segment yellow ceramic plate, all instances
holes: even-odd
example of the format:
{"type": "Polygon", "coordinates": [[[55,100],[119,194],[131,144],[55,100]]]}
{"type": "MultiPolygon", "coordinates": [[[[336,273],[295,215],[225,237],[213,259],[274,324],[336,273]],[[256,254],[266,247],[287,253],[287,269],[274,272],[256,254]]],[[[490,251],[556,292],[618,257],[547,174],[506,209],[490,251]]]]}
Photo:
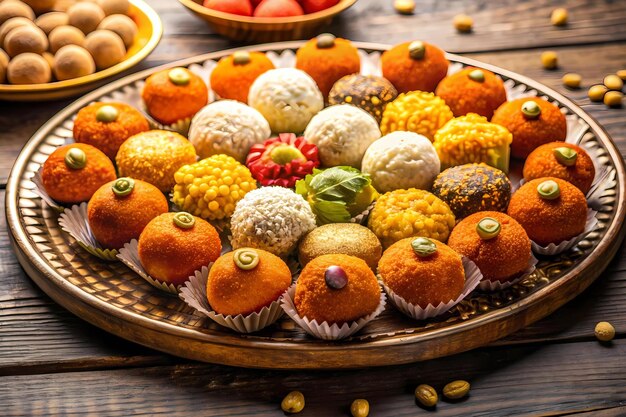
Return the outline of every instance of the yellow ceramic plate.
{"type": "Polygon", "coordinates": [[[15,101],[35,101],[59,99],[73,96],[94,89],[105,79],[128,69],[136,65],[148,55],[157,45],[161,38],[163,30],[161,21],[157,13],[142,0],[130,0],[130,7],[129,14],[138,26],[138,33],[134,43],[127,52],[126,59],[117,65],[90,75],[68,80],[43,84],[25,85],[16,85],[0,84],[0,100],[15,101]]]}

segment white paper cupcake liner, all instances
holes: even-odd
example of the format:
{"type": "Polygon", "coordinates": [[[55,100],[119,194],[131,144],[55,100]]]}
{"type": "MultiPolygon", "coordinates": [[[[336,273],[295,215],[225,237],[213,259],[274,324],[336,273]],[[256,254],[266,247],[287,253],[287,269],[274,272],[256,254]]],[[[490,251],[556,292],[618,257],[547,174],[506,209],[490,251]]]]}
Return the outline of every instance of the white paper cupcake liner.
{"type": "Polygon", "coordinates": [[[319,325],[316,320],[311,321],[305,317],[301,317],[298,313],[295,306],[294,299],[297,284],[293,284],[282,297],[281,306],[286,313],[293,321],[310,335],[316,338],[327,340],[339,340],[353,335],[374,319],[384,311],[386,303],[386,298],[385,293],[381,291],[380,297],[380,301],[375,311],[368,315],[350,323],[344,323],[341,327],[337,323],[330,325],[325,321],[319,325]]]}
{"type": "Polygon", "coordinates": [[[153,286],[163,291],[173,294],[177,294],[181,286],[176,286],[171,283],[167,283],[153,278],[147,273],[141,264],[138,253],[138,241],[134,239],[130,242],[125,244],[119,251],[117,258],[141,277],[153,286]]]}
{"type": "Polygon", "coordinates": [[[75,205],[70,208],[65,209],[59,218],[59,227],[72,236],[81,247],[91,254],[104,260],[111,261],[117,260],[118,251],[115,249],[105,249],[98,243],[89,225],[88,221],[87,210],[88,204],[84,202],[79,205],[75,205]]]}
{"type": "Polygon", "coordinates": [[[521,281],[527,277],[535,271],[538,260],[531,254],[527,269],[522,272],[517,278],[503,282],[501,281],[481,280],[476,289],[486,292],[493,292],[503,290],[521,281]]]}
{"type": "Polygon", "coordinates": [[[597,212],[589,207],[587,213],[587,218],[585,228],[583,232],[575,237],[557,244],[551,243],[546,246],[542,246],[531,240],[532,251],[540,255],[548,255],[546,256],[556,255],[566,251],[574,247],[590,233],[595,229],[598,223],[596,216],[597,212]]]}
{"type": "Polygon", "coordinates": [[[235,316],[219,314],[212,310],[207,298],[207,283],[210,267],[203,267],[201,271],[196,271],[194,276],[190,276],[188,281],[180,289],[179,297],[188,305],[197,311],[219,324],[240,333],[251,333],[262,329],[276,322],[283,314],[280,304],[281,297],[259,311],[244,316],[240,314],[235,316]]]}
{"type": "Polygon", "coordinates": [[[151,130],[161,130],[172,131],[180,134],[186,137],[188,136],[190,126],[192,118],[191,117],[180,120],[172,124],[166,125],[159,122],[151,116],[145,107],[141,107],[140,109],[147,120],[148,120],[151,130]]]}
{"type": "Polygon", "coordinates": [[[430,304],[425,308],[409,303],[402,297],[396,294],[383,283],[384,290],[388,294],[390,302],[400,311],[404,314],[416,320],[422,320],[438,316],[447,312],[469,295],[479,284],[483,277],[478,267],[468,258],[463,256],[462,260],[465,273],[465,284],[462,292],[457,298],[446,303],[441,302],[436,306],[430,304]]]}
{"type": "Polygon", "coordinates": [[[66,208],[66,207],[57,202],[48,195],[43,185],[42,176],[41,177],[42,166],[40,169],[35,172],[31,180],[35,185],[33,192],[39,196],[45,203],[56,211],[62,213],[66,208]]]}

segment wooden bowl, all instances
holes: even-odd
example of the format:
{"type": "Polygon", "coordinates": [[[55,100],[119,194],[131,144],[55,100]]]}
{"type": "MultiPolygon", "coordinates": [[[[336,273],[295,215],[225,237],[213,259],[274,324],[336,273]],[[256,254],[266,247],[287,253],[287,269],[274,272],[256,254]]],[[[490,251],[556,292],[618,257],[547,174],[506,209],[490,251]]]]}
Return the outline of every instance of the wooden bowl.
{"type": "Polygon", "coordinates": [[[163,32],[163,26],[157,13],[145,2],[141,0],[130,0],[129,16],[134,20],[138,27],[138,33],[132,46],[128,49],[125,60],[111,67],[89,75],[72,79],[42,84],[20,85],[0,84],[0,100],[15,101],[31,101],[54,100],[74,96],[91,90],[102,84],[105,79],[122,72],[136,65],[151,53],[159,42],[163,32]]]}
{"type": "Polygon", "coordinates": [[[327,9],[314,13],[292,17],[270,18],[246,17],[213,10],[202,6],[202,0],[178,0],[182,4],[197,16],[206,21],[209,26],[219,34],[233,40],[259,43],[311,38],[318,33],[321,28],[331,23],[333,17],[353,5],[358,0],[340,0],[338,4],[327,9]]]}

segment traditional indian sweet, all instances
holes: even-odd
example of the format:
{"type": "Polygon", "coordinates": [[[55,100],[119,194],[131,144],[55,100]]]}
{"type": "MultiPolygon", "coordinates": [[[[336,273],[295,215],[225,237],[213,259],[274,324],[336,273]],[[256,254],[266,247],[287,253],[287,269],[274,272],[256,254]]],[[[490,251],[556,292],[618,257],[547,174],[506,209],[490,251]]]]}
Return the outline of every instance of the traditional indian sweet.
{"type": "Polygon", "coordinates": [[[184,137],[176,132],[161,130],[149,130],[132,136],[122,143],[116,155],[116,163],[120,176],[127,176],[145,181],[154,185],[163,192],[169,192],[176,183],[174,175],[183,165],[193,164],[196,160],[196,154],[193,145],[184,137]]]}
{"type": "Polygon", "coordinates": [[[206,221],[185,212],[177,212],[175,213],[165,213],[153,218],[145,227],[138,238],[138,256],[141,264],[149,276],[159,281],[181,286],[197,270],[217,260],[221,251],[221,243],[219,235],[215,228],[206,221]]]}
{"type": "Polygon", "coordinates": [[[103,247],[111,249],[119,249],[126,243],[139,238],[146,225],[154,218],[168,211],[168,204],[164,195],[154,186],[146,182],[122,177],[103,185],[93,194],[88,204],[88,222],[95,238],[103,247]]]}
{"type": "Polygon", "coordinates": [[[315,228],[302,239],[298,247],[298,258],[301,265],[304,266],[312,260],[320,256],[328,254],[343,254],[357,257],[365,261],[372,270],[375,270],[382,253],[382,247],[380,242],[376,236],[367,228],[355,223],[335,223],[328,224],[315,228]]]}
{"type": "Polygon", "coordinates": [[[423,189],[430,189],[435,178],[440,173],[440,162],[436,151],[429,139],[417,133],[401,131],[395,131],[384,136],[370,145],[365,153],[362,163],[362,169],[364,173],[370,175],[374,188],[380,192],[385,192],[400,189],[416,188],[423,189]]]}
{"type": "Polygon", "coordinates": [[[66,45],[59,49],[55,55],[53,61],[53,70],[56,78],[60,81],[88,75],[94,73],[96,68],[93,58],[88,51],[81,47],[76,45],[66,45]]]}
{"type": "Polygon", "coordinates": [[[378,196],[377,192],[371,184],[371,180],[369,176],[352,167],[340,166],[322,170],[314,169],[312,174],[307,175],[304,179],[296,182],[296,192],[305,198],[310,205],[317,219],[317,224],[338,223],[349,222],[351,218],[363,213],[378,196]]]}
{"type": "Polygon", "coordinates": [[[96,65],[99,70],[105,69],[113,66],[123,61],[126,55],[126,49],[123,41],[121,37],[112,31],[98,29],[88,34],[85,40],[84,46],[92,56],[96,65]]]}
{"type": "Polygon", "coordinates": [[[405,93],[416,90],[429,92],[433,92],[442,79],[446,76],[448,69],[448,62],[445,57],[444,51],[433,45],[422,41],[417,40],[412,42],[402,43],[383,53],[381,60],[382,70],[383,76],[389,80],[395,86],[399,93],[405,93]]]}
{"type": "Polygon", "coordinates": [[[23,0],[24,2],[32,8],[34,12],[38,14],[43,13],[52,9],[56,1],[57,0],[23,0]]]}
{"type": "Polygon", "coordinates": [[[12,18],[17,17],[23,17],[28,19],[32,21],[35,19],[35,15],[33,11],[29,6],[24,3],[20,1],[12,0],[4,0],[0,5],[0,25],[6,21],[12,18]]]}
{"type": "Polygon", "coordinates": [[[242,102],[247,104],[249,92],[251,86],[258,76],[267,71],[275,68],[273,63],[264,53],[260,52],[238,51],[231,55],[223,58],[222,57],[211,73],[210,80],[211,89],[222,99],[230,99],[242,102]]]}
{"type": "Polygon", "coordinates": [[[327,97],[334,83],[344,76],[360,72],[360,59],[357,48],[353,46],[349,40],[337,38],[331,34],[326,33],[318,36],[310,40],[298,49],[296,53],[296,62],[295,67],[306,72],[314,79],[322,93],[323,97],[327,97]]]}
{"type": "Polygon", "coordinates": [[[47,36],[57,27],[64,26],[69,24],[69,17],[67,13],[61,12],[51,12],[40,15],[34,22],[47,36]]]}
{"type": "Polygon", "coordinates": [[[115,179],[116,175],[114,166],[106,155],[94,147],[86,144],[72,144],[59,147],[44,162],[41,173],[42,183],[46,192],[51,198],[60,203],[72,204],[89,200],[96,190],[104,184],[115,179]]]}
{"type": "Polygon", "coordinates": [[[567,133],[566,117],[557,106],[543,99],[535,97],[526,97],[507,102],[501,105],[493,115],[492,122],[503,126],[512,133],[511,155],[518,158],[525,158],[538,146],[551,142],[564,141],[567,133]]]}
{"type": "Polygon", "coordinates": [[[98,26],[98,30],[107,30],[116,33],[122,40],[126,48],[130,48],[133,44],[136,36],[138,32],[138,28],[135,22],[129,17],[123,14],[112,14],[103,19],[98,26]]]}
{"type": "Polygon", "coordinates": [[[27,25],[30,26],[34,25],[33,21],[25,17],[12,17],[0,25],[0,47],[3,47],[5,38],[9,32],[18,27],[27,25]]]}
{"type": "Polygon", "coordinates": [[[129,12],[130,4],[129,0],[97,0],[97,4],[100,6],[107,16],[118,14],[126,14],[129,12]]]}
{"type": "Polygon", "coordinates": [[[530,153],[524,164],[523,173],[525,181],[529,181],[535,179],[545,177],[554,177],[562,179],[576,186],[586,195],[591,188],[595,175],[595,169],[592,159],[584,149],[576,145],[562,142],[552,142],[540,146],[530,153]]]}
{"type": "Polygon", "coordinates": [[[47,37],[43,31],[34,25],[22,25],[11,30],[5,37],[3,47],[9,56],[14,57],[23,53],[30,53],[41,54],[47,50],[49,45],[47,37]]]}
{"type": "Polygon", "coordinates": [[[243,164],[249,151],[253,145],[261,143],[270,137],[271,132],[269,124],[258,111],[240,102],[232,100],[221,100],[209,104],[200,110],[192,119],[189,132],[189,140],[194,146],[201,159],[217,154],[225,154],[231,156],[243,164]]]}
{"type": "Polygon", "coordinates": [[[159,122],[168,125],[187,119],[191,119],[208,101],[208,89],[202,78],[185,68],[178,67],[160,71],[148,77],[142,92],[142,98],[149,114],[159,122]]]}
{"type": "Polygon", "coordinates": [[[385,285],[394,293],[410,304],[425,308],[429,305],[435,306],[455,300],[462,294],[465,283],[465,273],[460,254],[441,242],[424,237],[410,237],[398,241],[385,250],[378,264],[378,274],[385,285]]]}
{"type": "Polygon", "coordinates": [[[375,141],[380,138],[381,134],[375,119],[368,113],[355,106],[345,104],[331,106],[317,113],[311,120],[304,132],[304,138],[318,147],[320,160],[323,166],[349,165],[360,169],[362,159],[367,148],[375,141]]]}
{"type": "Polygon", "coordinates": [[[248,248],[242,248],[222,255],[211,267],[207,283],[207,299],[211,307],[216,313],[224,315],[247,315],[261,310],[275,301],[286,291],[291,284],[292,278],[288,267],[283,260],[271,253],[260,249],[248,248]]]}
{"type": "Polygon", "coordinates": [[[387,105],[384,112],[380,126],[383,134],[390,133],[396,131],[408,131],[417,133],[426,137],[432,142],[434,138],[435,132],[453,118],[453,113],[442,99],[429,92],[417,91],[413,91],[405,94],[401,94],[392,102],[387,105]]]}
{"type": "Polygon", "coordinates": [[[54,54],[64,46],[69,45],[77,45],[82,47],[84,44],[85,36],[82,31],[72,26],[67,25],[65,26],[60,26],[52,30],[52,31],[49,35],[50,47],[50,51],[54,54]]]}
{"type": "Polygon", "coordinates": [[[584,194],[576,187],[566,181],[553,177],[545,177],[529,181],[519,188],[513,195],[509,204],[508,213],[512,218],[519,222],[527,233],[530,239],[540,245],[545,246],[551,243],[559,244],[576,236],[583,232],[586,224],[587,212],[587,204],[584,194]]]}
{"type": "Polygon", "coordinates": [[[284,133],[275,138],[271,138],[260,144],[253,145],[246,159],[246,164],[254,177],[261,185],[266,186],[274,185],[291,188],[299,180],[312,173],[314,168],[319,166],[318,150],[315,145],[307,142],[304,138],[291,133],[284,133]]]}
{"type": "Polygon", "coordinates": [[[504,213],[493,211],[481,211],[473,214],[460,221],[453,230],[447,244],[453,249],[473,261],[480,270],[484,280],[504,282],[518,278],[527,269],[532,256],[530,239],[522,226],[515,220],[504,213]]]}
{"type": "Polygon", "coordinates": [[[463,116],[469,113],[476,113],[489,119],[493,116],[495,110],[508,99],[503,82],[498,76],[488,70],[468,67],[443,79],[437,88],[435,94],[443,99],[452,111],[455,117],[463,116]]]}
{"type": "Polygon", "coordinates": [[[260,112],[269,123],[273,132],[282,133],[287,132],[298,133],[303,132],[312,117],[324,108],[324,99],[314,80],[303,71],[292,68],[280,68],[267,71],[262,74],[255,80],[250,88],[248,99],[248,104],[260,112]]]}
{"type": "Polygon", "coordinates": [[[105,18],[105,14],[100,6],[93,2],[83,1],[85,2],[78,2],[72,5],[66,10],[69,18],[69,24],[81,30],[86,35],[96,30],[101,21],[105,18]]]}
{"type": "Polygon", "coordinates": [[[480,211],[493,211],[506,212],[510,200],[512,186],[507,176],[500,170],[482,163],[478,164],[472,163],[449,168],[440,173],[435,180],[432,189],[432,193],[448,204],[458,220],[480,211]]]}
{"type": "Polygon", "coordinates": [[[213,220],[220,220],[231,216],[238,201],[242,199],[246,193],[256,188],[256,183],[249,170],[233,158],[226,155],[221,154],[212,156],[195,163],[182,166],[174,175],[175,183],[172,200],[181,209],[203,218],[213,220]]]}
{"type": "Polygon", "coordinates": [[[7,54],[1,49],[0,50],[0,84],[5,82],[7,69],[9,62],[9,58],[7,54]]]}
{"type": "Polygon", "coordinates": [[[512,141],[512,135],[507,129],[500,125],[488,122],[486,118],[473,113],[458,117],[451,120],[435,133],[434,146],[439,156],[442,170],[457,165],[482,162],[508,173],[510,154],[510,145],[512,141]]]}
{"type": "Polygon", "coordinates": [[[278,256],[286,256],[296,248],[298,242],[302,237],[315,228],[315,217],[308,203],[299,195],[287,188],[274,186],[260,188],[247,193],[237,204],[231,218],[232,248],[250,247],[266,250],[278,256]]]}
{"type": "Polygon", "coordinates": [[[377,123],[380,123],[386,106],[398,96],[397,91],[391,82],[382,77],[373,75],[351,74],[341,78],[334,84],[329,93],[328,98],[329,105],[347,104],[351,104],[364,110],[374,117],[377,123]]]}
{"type": "Polygon", "coordinates": [[[50,82],[51,77],[51,68],[45,58],[40,55],[33,53],[25,53],[19,55],[11,60],[8,64],[7,69],[7,78],[10,83],[15,84],[38,84],[50,82]]]}
{"type": "Polygon", "coordinates": [[[341,254],[329,254],[317,257],[308,263],[303,269],[297,281],[294,302],[297,311],[300,316],[312,321],[316,320],[319,325],[326,321],[329,325],[355,321],[374,312],[380,303],[380,288],[374,274],[366,262],[359,258],[353,256],[341,254]]]}
{"type": "Polygon", "coordinates": [[[81,109],[74,120],[73,135],[76,142],[85,143],[92,145],[104,152],[108,157],[114,160],[120,147],[125,140],[134,135],[150,130],[149,124],[145,117],[139,111],[125,103],[113,102],[95,102],[81,109]]]}
{"type": "Polygon", "coordinates": [[[455,224],[455,217],[447,204],[428,191],[411,188],[392,191],[384,194],[379,197],[368,219],[368,226],[377,236],[385,248],[402,239],[409,237],[419,236],[431,238],[443,242],[447,241],[449,235],[455,224]]]}

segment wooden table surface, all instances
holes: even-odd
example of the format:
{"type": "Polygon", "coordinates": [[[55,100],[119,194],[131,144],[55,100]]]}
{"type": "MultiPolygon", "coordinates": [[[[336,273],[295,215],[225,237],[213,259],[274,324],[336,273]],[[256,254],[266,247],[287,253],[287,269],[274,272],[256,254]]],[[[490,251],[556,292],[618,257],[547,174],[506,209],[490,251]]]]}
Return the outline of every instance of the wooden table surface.
{"type": "MultiPolygon", "coordinates": [[[[279,403],[286,393],[296,389],[305,393],[307,405],[301,416],[348,416],[351,400],[364,397],[370,401],[372,416],[461,415],[501,416],[526,415],[562,415],[601,416],[626,415],[626,250],[623,246],[606,271],[587,291],[546,319],[489,346],[454,356],[412,365],[348,371],[259,371],[197,363],[162,354],[114,337],[90,325],[61,308],[38,289],[20,267],[10,247],[5,217],[0,217],[0,415],[87,415],[100,416],[167,415],[283,416],[279,403]],[[419,383],[429,383],[440,391],[444,384],[455,379],[466,379],[472,383],[471,395],[460,403],[440,402],[435,412],[422,409],[414,401],[413,391],[419,383]],[[609,344],[598,344],[593,335],[596,322],[609,320],[617,330],[616,340],[609,344]]],[[[491,1],[418,0],[417,14],[403,17],[393,11],[391,0],[361,0],[328,28],[337,35],[359,41],[394,43],[418,38],[432,42],[451,52],[465,54],[536,79],[573,99],[603,125],[626,156],[626,111],[589,103],[585,88],[601,81],[604,75],[626,68],[626,0],[588,1],[513,0],[491,1]],[[475,20],[475,31],[467,36],[455,33],[451,21],[457,13],[469,13],[475,20]],[[564,6],[570,11],[570,24],[564,28],[552,27],[549,18],[552,8],[564,6]],[[549,49],[559,53],[560,69],[546,72],[540,65],[540,52],[549,49]],[[559,80],[564,72],[577,72],[583,76],[584,89],[568,91],[559,80]]],[[[158,48],[132,72],[193,55],[238,46],[216,35],[174,0],[147,0],[162,16],[166,32],[158,48]]],[[[6,178],[21,147],[42,124],[72,100],[43,103],[0,103],[0,200],[3,204],[6,178]]]]}

